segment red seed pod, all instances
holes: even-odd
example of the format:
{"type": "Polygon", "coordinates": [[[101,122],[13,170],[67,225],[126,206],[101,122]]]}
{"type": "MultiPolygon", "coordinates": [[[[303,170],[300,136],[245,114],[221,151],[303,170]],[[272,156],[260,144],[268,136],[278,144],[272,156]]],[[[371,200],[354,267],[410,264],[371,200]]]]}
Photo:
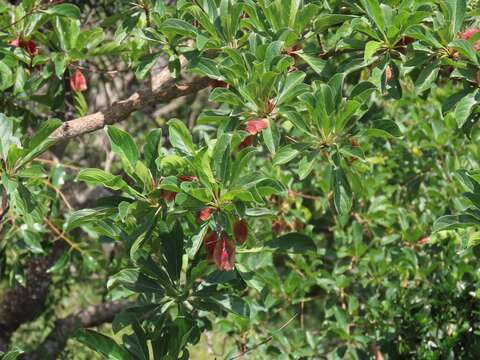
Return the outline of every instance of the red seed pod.
{"type": "Polygon", "coordinates": [[[385,71],[386,78],[386,82],[389,82],[391,80],[392,76],[392,72],[391,68],[389,64],[387,64],[385,71]]]}
{"type": "Polygon", "coordinates": [[[253,141],[255,137],[254,135],[249,135],[243,139],[239,145],[239,149],[243,149],[252,145],[253,141]]]}
{"type": "Polygon", "coordinates": [[[269,123],[268,119],[262,118],[264,119],[257,119],[251,120],[246,123],[246,131],[250,133],[251,135],[255,135],[263,130],[268,127],[269,123]]]}
{"type": "Polygon", "coordinates": [[[352,137],[351,139],[350,137],[350,143],[352,147],[359,147],[359,143],[358,140],[352,137]]]}
{"type": "Polygon", "coordinates": [[[160,191],[160,197],[167,202],[170,202],[175,200],[177,193],[175,192],[170,191],[162,189],[160,191]]]}
{"type": "Polygon", "coordinates": [[[81,72],[78,68],[70,78],[70,86],[72,91],[79,92],[85,91],[87,88],[87,84],[86,79],[82,72],[81,72]]]}
{"type": "Polygon", "coordinates": [[[236,242],[240,244],[244,244],[247,239],[248,235],[248,223],[243,219],[239,219],[234,223],[233,230],[234,238],[236,242]]]}
{"type": "Polygon", "coordinates": [[[208,207],[198,211],[197,216],[197,221],[202,222],[203,222],[207,221],[210,217],[214,210],[215,209],[211,208],[208,207]]]}
{"type": "Polygon", "coordinates": [[[216,244],[213,255],[214,261],[218,269],[222,271],[229,271],[233,270],[234,266],[235,258],[235,245],[231,242],[229,240],[226,234],[222,234],[221,238],[216,244]]]}
{"type": "Polygon", "coordinates": [[[204,239],[204,243],[207,255],[207,260],[212,261],[213,261],[213,257],[215,248],[218,240],[217,235],[215,231],[210,231],[205,235],[204,239]]]}

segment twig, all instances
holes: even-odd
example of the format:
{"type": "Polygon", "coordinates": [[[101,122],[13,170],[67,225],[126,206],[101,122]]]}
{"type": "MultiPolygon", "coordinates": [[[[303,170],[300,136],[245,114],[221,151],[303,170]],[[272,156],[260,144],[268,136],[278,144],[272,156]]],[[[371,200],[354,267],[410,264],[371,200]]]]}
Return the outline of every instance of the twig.
{"type": "Polygon", "coordinates": [[[57,188],[47,180],[43,180],[43,181],[45,184],[56,192],[57,196],[59,196],[63,201],[69,210],[72,211],[73,209],[73,208],[63,193],[59,188],[57,188]]]}
{"type": "Polygon", "coordinates": [[[297,313],[278,329],[271,335],[259,343],[249,348],[248,347],[243,351],[239,354],[232,357],[228,360],[234,360],[239,358],[252,351],[265,344],[269,342],[273,339],[273,335],[277,332],[279,332],[288,326],[298,315],[298,313],[297,313]]]}
{"type": "Polygon", "coordinates": [[[0,32],[3,32],[13,26],[22,21],[28,17],[32,15],[37,11],[45,10],[49,7],[58,4],[58,1],[54,1],[46,4],[40,4],[36,6],[34,6],[31,10],[21,17],[8,25],[0,29],[0,32]]]}
{"type": "Polygon", "coordinates": [[[32,160],[35,162],[37,162],[46,164],[54,166],[56,165],[60,165],[66,168],[78,171],[82,169],[81,168],[73,165],[69,165],[60,163],[56,161],[42,158],[37,158],[32,160]]]}
{"type": "Polygon", "coordinates": [[[303,193],[299,192],[293,191],[293,194],[305,198],[315,200],[320,200],[323,199],[319,196],[316,196],[303,193]]]}
{"type": "Polygon", "coordinates": [[[74,242],[66,236],[52,223],[45,217],[44,220],[45,222],[56,235],[67,243],[71,248],[76,250],[81,253],[83,253],[83,251],[79,246],[79,245],[74,242]]]}

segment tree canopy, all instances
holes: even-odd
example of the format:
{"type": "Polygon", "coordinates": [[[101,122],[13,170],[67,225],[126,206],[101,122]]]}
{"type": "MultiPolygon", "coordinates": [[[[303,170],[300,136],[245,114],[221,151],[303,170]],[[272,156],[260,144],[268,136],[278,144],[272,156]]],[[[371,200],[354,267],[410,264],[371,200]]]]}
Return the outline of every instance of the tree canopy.
{"type": "Polygon", "coordinates": [[[480,128],[480,5],[477,0],[344,0],[202,0],[188,1],[144,0],[124,1],[0,0],[0,351],[4,359],[104,359],[119,360],[232,359],[478,359],[480,355],[480,246],[480,128]]]}

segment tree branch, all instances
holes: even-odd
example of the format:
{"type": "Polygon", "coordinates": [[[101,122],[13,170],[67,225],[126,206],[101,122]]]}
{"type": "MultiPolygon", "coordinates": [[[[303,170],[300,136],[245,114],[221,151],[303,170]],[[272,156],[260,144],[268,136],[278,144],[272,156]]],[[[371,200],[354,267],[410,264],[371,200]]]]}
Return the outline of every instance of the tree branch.
{"type": "MultiPolygon", "coordinates": [[[[113,124],[127,119],[132,112],[145,108],[147,106],[160,102],[165,103],[179,97],[195,93],[209,85],[210,79],[204,77],[196,79],[194,82],[180,84],[176,79],[172,79],[168,68],[166,68],[152,78],[151,87],[142,89],[136,92],[126,99],[116,102],[109,107],[101,111],[68,121],[66,122],[50,136],[57,141],[62,141],[80,136],[84,134],[98,130],[107,125],[113,124]]],[[[187,60],[182,57],[181,62],[182,67],[185,67],[187,60]]]]}
{"type": "Polygon", "coordinates": [[[65,245],[61,242],[57,242],[51,252],[48,256],[32,259],[25,264],[26,287],[19,285],[7,291],[0,298],[0,351],[6,351],[12,334],[21,324],[34,320],[41,314],[44,308],[44,303],[47,296],[51,278],[47,271],[56,261],[65,250],[65,245]]]}
{"type": "Polygon", "coordinates": [[[90,306],[82,310],[77,313],[56,321],[54,327],[42,343],[37,347],[35,351],[23,356],[23,360],[40,360],[57,359],[65,347],[70,336],[79,328],[86,328],[98,326],[104,323],[112,322],[116,314],[133,304],[131,302],[123,300],[124,301],[114,301],[90,306]]]}

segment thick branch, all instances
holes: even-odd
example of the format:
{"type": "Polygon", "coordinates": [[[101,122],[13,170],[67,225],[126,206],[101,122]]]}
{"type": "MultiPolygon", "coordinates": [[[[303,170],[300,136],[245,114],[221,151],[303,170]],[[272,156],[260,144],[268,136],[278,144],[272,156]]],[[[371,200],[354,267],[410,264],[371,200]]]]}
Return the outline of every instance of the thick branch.
{"type": "Polygon", "coordinates": [[[79,328],[87,328],[101,325],[101,324],[113,321],[114,316],[132,304],[127,301],[111,301],[113,302],[104,303],[96,305],[92,305],[77,313],[56,321],[54,327],[44,341],[39,345],[35,351],[23,357],[23,359],[30,360],[42,360],[57,359],[65,347],[69,337],[79,328]]]}
{"type": "MultiPolygon", "coordinates": [[[[132,112],[142,109],[155,103],[166,103],[176,98],[194,93],[208,86],[210,80],[207,78],[198,78],[194,82],[179,84],[176,80],[171,78],[168,68],[166,68],[153,77],[151,83],[151,87],[142,89],[134,93],[127,99],[116,102],[109,107],[98,112],[82,117],[71,120],[66,122],[52,134],[53,138],[59,141],[70,139],[91,132],[101,129],[106,125],[113,124],[127,119],[132,112]]],[[[184,58],[181,63],[184,67],[187,61],[184,58]]]]}
{"type": "Polygon", "coordinates": [[[22,324],[34,320],[43,311],[45,300],[48,294],[48,289],[51,278],[47,271],[61,255],[65,249],[65,245],[61,242],[57,242],[49,256],[37,258],[27,261],[25,266],[26,286],[17,286],[7,291],[4,295],[0,297],[0,351],[5,351],[7,347],[12,333],[22,324]]]}

